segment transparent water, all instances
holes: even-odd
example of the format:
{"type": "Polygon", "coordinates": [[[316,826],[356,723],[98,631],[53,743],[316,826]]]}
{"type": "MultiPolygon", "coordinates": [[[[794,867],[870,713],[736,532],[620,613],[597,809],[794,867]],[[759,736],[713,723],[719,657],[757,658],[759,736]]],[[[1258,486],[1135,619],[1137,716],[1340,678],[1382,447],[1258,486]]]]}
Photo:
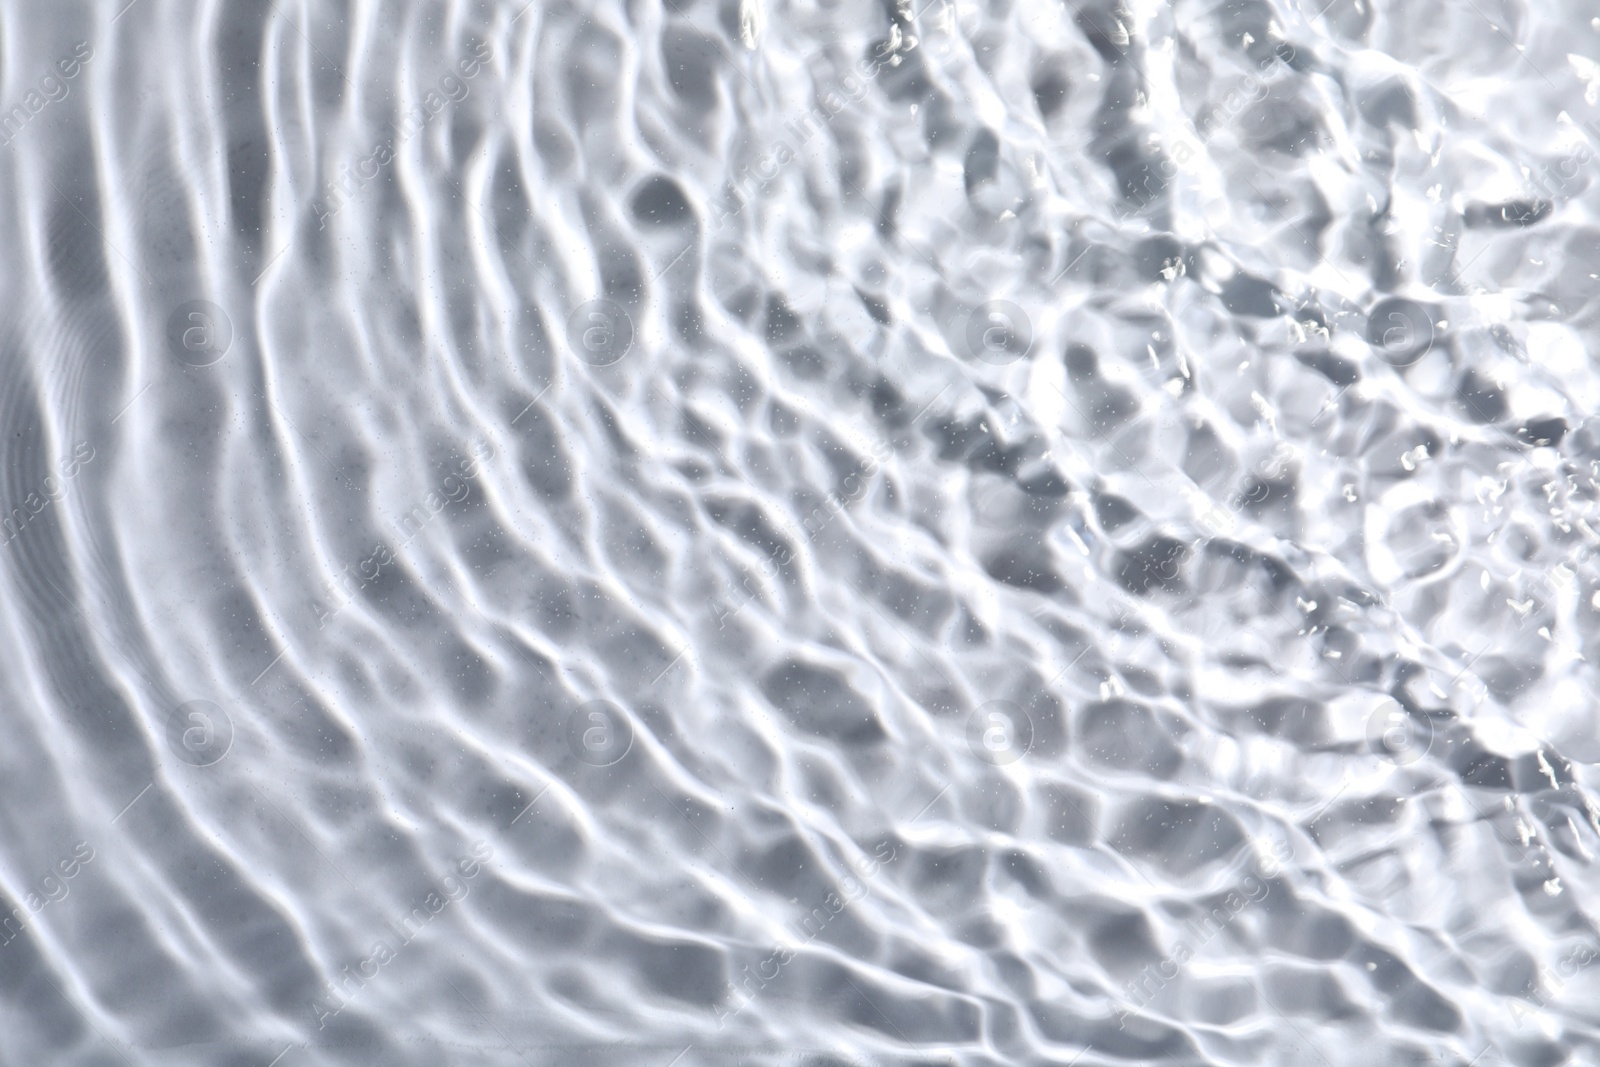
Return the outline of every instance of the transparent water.
{"type": "Polygon", "coordinates": [[[736,2],[0,2],[0,520],[0,707],[0,1064],[636,1064],[1576,1064],[1600,1062],[1596,672],[1600,649],[1600,378],[1591,355],[1599,290],[1600,20],[1578,3],[1384,3],[736,2]]]}

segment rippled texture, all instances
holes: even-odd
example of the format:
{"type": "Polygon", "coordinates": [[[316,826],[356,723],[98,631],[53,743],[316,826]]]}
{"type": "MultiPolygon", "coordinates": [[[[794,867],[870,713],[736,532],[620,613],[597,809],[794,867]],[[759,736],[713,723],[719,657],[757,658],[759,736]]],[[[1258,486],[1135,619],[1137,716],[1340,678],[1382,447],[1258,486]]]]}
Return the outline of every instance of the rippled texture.
{"type": "Polygon", "coordinates": [[[1600,277],[1600,22],[1577,2],[1088,3],[602,2],[34,2],[0,1],[0,287],[5,745],[0,750],[0,1062],[8,1064],[1351,1064],[1579,1064],[1600,1061],[1595,670],[1600,638],[1600,381],[1591,358],[1600,277]]]}

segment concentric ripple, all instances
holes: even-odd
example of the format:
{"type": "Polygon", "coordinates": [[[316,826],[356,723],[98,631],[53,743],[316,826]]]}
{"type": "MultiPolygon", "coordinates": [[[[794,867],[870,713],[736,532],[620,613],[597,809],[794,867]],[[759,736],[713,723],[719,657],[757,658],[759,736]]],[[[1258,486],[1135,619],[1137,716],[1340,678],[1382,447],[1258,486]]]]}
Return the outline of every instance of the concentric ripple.
{"type": "Polygon", "coordinates": [[[0,3],[0,425],[0,693],[12,728],[0,768],[0,1064],[474,1065],[1579,1064],[1600,1062],[1600,713],[1600,376],[1589,353],[1600,311],[1600,18],[1574,2],[752,0],[0,3]]]}

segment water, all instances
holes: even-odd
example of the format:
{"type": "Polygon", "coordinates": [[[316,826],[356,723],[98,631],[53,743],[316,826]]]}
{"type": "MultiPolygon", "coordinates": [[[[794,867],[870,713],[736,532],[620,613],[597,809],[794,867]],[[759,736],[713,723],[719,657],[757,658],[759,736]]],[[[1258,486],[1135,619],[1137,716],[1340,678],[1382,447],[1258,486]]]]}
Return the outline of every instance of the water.
{"type": "Polygon", "coordinates": [[[1591,362],[1600,272],[1593,189],[1600,146],[1600,22],[1578,3],[948,3],[221,3],[43,4],[0,1],[0,347],[4,772],[0,774],[0,1064],[217,1065],[1575,1064],[1600,1062],[1596,658],[1600,653],[1600,379],[1591,362]]]}

